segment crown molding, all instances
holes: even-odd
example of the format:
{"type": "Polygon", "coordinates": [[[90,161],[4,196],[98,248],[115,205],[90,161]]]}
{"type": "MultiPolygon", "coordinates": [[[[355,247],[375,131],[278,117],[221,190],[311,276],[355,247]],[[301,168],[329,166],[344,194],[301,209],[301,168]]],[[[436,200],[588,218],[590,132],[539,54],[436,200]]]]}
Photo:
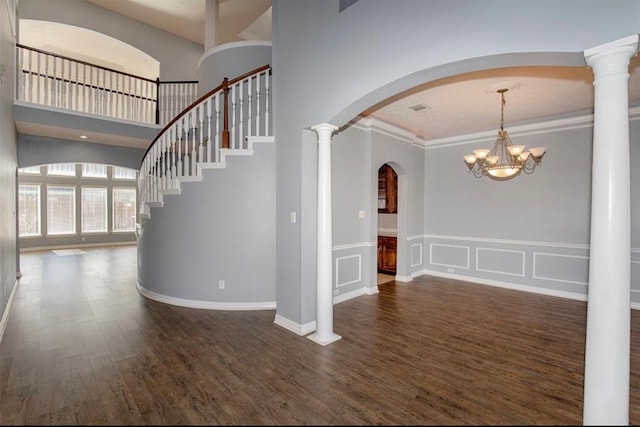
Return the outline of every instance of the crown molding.
{"type": "MultiPolygon", "coordinates": [[[[425,140],[404,129],[372,117],[361,117],[350,122],[349,126],[367,131],[375,131],[401,140],[426,149],[440,148],[459,145],[483,143],[494,141],[496,136],[496,131],[492,130],[429,140],[425,140]]],[[[508,131],[511,136],[523,136],[578,129],[593,126],[594,114],[585,114],[567,118],[549,120],[523,125],[510,127],[508,131]]],[[[629,107],[629,121],[635,121],[640,120],[640,106],[629,107]]]]}

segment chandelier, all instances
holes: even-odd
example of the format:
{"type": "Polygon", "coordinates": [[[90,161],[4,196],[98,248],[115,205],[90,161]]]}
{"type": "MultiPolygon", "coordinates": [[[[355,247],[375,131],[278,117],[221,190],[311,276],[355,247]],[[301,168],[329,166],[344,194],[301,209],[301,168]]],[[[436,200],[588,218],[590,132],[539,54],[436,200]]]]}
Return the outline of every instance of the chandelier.
{"type": "Polygon", "coordinates": [[[504,130],[504,108],[506,103],[504,94],[509,90],[504,88],[496,91],[501,94],[501,116],[500,129],[498,132],[496,141],[492,149],[479,149],[473,150],[474,154],[464,155],[464,161],[471,172],[477,178],[484,176],[499,180],[504,180],[512,178],[518,175],[523,171],[528,174],[532,173],[540,163],[542,158],[545,153],[546,147],[540,147],[530,148],[527,152],[524,145],[513,145],[507,131],[504,130]]]}

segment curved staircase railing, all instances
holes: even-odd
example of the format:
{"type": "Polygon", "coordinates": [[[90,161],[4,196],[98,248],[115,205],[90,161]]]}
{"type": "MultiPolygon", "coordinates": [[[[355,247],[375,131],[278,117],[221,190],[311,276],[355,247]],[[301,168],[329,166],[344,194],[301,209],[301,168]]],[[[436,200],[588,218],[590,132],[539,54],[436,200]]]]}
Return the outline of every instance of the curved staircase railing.
{"type": "Polygon", "coordinates": [[[196,100],[166,125],[150,145],[142,160],[138,177],[140,201],[140,216],[149,218],[151,206],[162,206],[163,196],[167,194],[179,194],[181,182],[202,180],[202,169],[209,168],[225,167],[225,156],[229,154],[251,154],[251,137],[261,137],[270,136],[270,102],[269,95],[271,68],[268,64],[250,72],[231,80],[225,78],[222,84],[196,100]]]}

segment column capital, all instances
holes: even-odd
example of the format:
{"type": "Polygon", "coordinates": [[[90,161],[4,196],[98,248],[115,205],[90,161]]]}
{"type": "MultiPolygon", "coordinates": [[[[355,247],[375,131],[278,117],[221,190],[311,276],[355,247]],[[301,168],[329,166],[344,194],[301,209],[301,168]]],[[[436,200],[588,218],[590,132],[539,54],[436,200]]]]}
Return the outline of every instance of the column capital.
{"type": "Polygon", "coordinates": [[[639,34],[635,34],[630,36],[611,42],[588,49],[584,51],[584,56],[588,66],[592,66],[602,58],[614,54],[621,54],[629,60],[638,50],[639,34]]]}
{"type": "Polygon", "coordinates": [[[328,132],[332,133],[340,128],[332,124],[328,123],[323,123],[312,126],[311,125],[311,130],[312,130],[318,133],[325,132],[330,131],[328,132]]]}

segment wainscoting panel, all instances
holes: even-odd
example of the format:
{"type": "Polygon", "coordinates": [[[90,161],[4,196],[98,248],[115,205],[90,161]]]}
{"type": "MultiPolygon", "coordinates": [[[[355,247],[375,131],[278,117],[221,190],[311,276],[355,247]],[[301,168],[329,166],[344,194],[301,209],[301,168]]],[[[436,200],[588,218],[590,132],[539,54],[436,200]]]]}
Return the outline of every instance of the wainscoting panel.
{"type": "Polygon", "coordinates": [[[460,268],[468,270],[470,263],[470,247],[466,246],[434,243],[430,243],[430,264],[438,266],[454,268],[460,268]]]}
{"type": "Polygon", "coordinates": [[[534,252],[533,257],[533,277],[537,279],[541,279],[568,283],[588,286],[589,258],[585,256],[568,255],[538,252],[534,252]]]}
{"type": "Polygon", "coordinates": [[[411,254],[411,261],[410,266],[413,267],[417,266],[422,265],[423,261],[423,245],[420,243],[416,244],[411,244],[410,248],[411,254]]]}
{"type": "Polygon", "coordinates": [[[476,271],[524,277],[525,273],[525,252],[521,251],[478,247],[476,250],[476,271]]]}
{"type": "Polygon", "coordinates": [[[360,282],[362,278],[362,256],[359,254],[344,256],[335,258],[335,282],[337,288],[355,283],[360,282]]]}
{"type": "MultiPolygon", "coordinates": [[[[424,254],[424,263],[423,274],[427,274],[531,292],[586,301],[588,284],[589,245],[499,239],[458,236],[436,235],[413,236],[414,245],[420,238],[424,243],[424,247],[429,253],[424,254]]],[[[636,264],[632,264],[632,281],[637,284],[634,300],[640,300],[640,251],[636,251],[636,264]]]]}

